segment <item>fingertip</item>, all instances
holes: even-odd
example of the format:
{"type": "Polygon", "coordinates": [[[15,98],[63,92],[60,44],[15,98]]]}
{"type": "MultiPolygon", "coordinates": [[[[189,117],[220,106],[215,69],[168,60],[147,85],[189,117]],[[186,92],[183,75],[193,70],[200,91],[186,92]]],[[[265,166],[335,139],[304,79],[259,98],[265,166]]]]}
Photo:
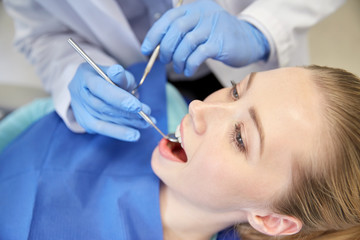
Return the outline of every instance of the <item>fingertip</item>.
{"type": "Polygon", "coordinates": [[[122,90],[123,91],[122,98],[117,102],[121,104],[118,106],[123,110],[130,113],[135,113],[137,114],[142,108],[142,103],[134,96],[130,93],[126,92],[127,91],[122,90]]]}
{"type": "Polygon", "coordinates": [[[136,130],[132,131],[128,136],[128,140],[132,142],[135,142],[139,140],[140,138],[140,132],[136,130]]]}
{"type": "Polygon", "coordinates": [[[121,65],[117,64],[115,64],[111,66],[107,69],[107,74],[111,79],[111,77],[115,77],[117,75],[123,72],[124,70],[124,69],[121,65]]]}
{"type": "MultiPolygon", "coordinates": [[[[144,123],[144,125],[139,128],[145,128],[143,129],[150,127],[151,125],[149,122],[144,119],[142,120],[144,123]]],[[[153,116],[149,116],[149,117],[152,122],[152,123],[156,125],[157,123],[156,117],[155,119],[153,116]]]]}
{"type": "Polygon", "coordinates": [[[184,67],[186,60],[186,59],[184,60],[173,58],[173,67],[175,72],[179,74],[180,74],[184,71],[184,67]]]}
{"type": "Polygon", "coordinates": [[[174,64],[173,66],[174,70],[177,74],[181,74],[181,72],[178,66],[174,64]]]}
{"type": "Polygon", "coordinates": [[[142,102],[141,110],[148,115],[152,114],[151,113],[151,108],[147,105],[143,103],[142,102]]]}
{"type": "Polygon", "coordinates": [[[127,110],[130,112],[135,113],[137,113],[141,111],[141,106],[136,103],[131,103],[133,104],[130,104],[127,110]]]}
{"type": "Polygon", "coordinates": [[[153,50],[153,48],[150,42],[148,41],[150,40],[145,39],[142,45],[141,46],[141,52],[145,55],[149,55],[153,50]]]}
{"type": "Polygon", "coordinates": [[[217,52],[216,48],[203,45],[200,45],[188,58],[186,62],[184,73],[188,77],[193,75],[201,64],[207,59],[216,56],[217,52]]]}
{"type": "Polygon", "coordinates": [[[187,67],[184,71],[184,75],[188,77],[192,76],[194,73],[194,71],[188,68],[187,67]]]}
{"type": "Polygon", "coordinates": [[[154,124],[158,123],[157,122],[156,118],[155,118],[151,116],[152,117],[150,117],[154,124]]]}
{"type": "Polygon", "coordinates": [[[184,74],[185,76],[189,77],[193,75],[195,75],[194,74],[200,65],[204,60],[203,59],[199,59],[197,54],[192,54],[187,60],[185,65],[184,74]]]}
{"type": "Polygon", "coordinates": [[[120,131],[113,133],[115,132],[110,133],[108,136],[115,138],[122,141],[133,142],[135,142],[139,140],[140,138],[140,133],[138,130],[134,129],[130,128],[132,129],[125,129],[127,130],[121,129],[119,129],[120,131]]]}
{"type": "Polygon", "coordinates": [[[125,71],[125,76],[127,80],[127,86],[126,90],[128,90],[128,91],[133,89],[134,88],[135,88],[136,83],[133,74],[127,71],[125,71]]]}

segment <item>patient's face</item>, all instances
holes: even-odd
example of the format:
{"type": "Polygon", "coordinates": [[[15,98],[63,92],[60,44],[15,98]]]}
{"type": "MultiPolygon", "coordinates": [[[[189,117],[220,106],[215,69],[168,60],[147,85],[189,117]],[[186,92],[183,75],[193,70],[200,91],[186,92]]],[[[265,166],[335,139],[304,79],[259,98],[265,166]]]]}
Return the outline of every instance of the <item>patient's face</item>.
{"type": "Polygon", "coordinates": [[[265,208],[272,196],[286,189],[291,181],[293,161],[301,161],[301,164],[310,164],[303,158],[294,156],[303,156],[316,151],[319,138],[321,125],[320,113],[320,98],[311,79],[309,70],[298,68],[285,68],[250,75],[245,78],[233,88],[225,88],[212,94],[203,101],[193,101],[189,107],[189,114],[184,117],[181,124],[181,130],[182,144],[186,154],[186,161],[173,149],[171,150],[165,140],[161,141],[153,153],[152,164],[154,171],[172,192],[191,203],[213,211],[240,211],[252,208],[265,208]]]}

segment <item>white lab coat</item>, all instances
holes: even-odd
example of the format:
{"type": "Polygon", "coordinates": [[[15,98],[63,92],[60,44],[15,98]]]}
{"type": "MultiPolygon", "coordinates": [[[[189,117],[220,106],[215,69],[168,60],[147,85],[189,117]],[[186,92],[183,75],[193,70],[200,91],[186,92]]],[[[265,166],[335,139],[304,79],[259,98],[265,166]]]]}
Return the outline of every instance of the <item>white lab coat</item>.
{"type": "MultiPolygon", "coordinates": [[[[71,130],[76,131],[84,131],[76,122],[70,107],[70,95],[67,87],[74,75],[78,66],[83,60],[66,41],[69,37],[73,38],[98,64],[107,65],[118,63],[126,67],[140,61],[145,61],[146,57],[141,54],[140,48],[141,44],[133,32],[125,16],[115,0],[5,0],[4,4],[9,14],[14,18],[16,31],[15,46],[24,53],[36,68],[46,90],[52,94],[56,110],[71,130]]],[[[271,52],[268,62],[258,62],[242,68],[232,68],[213,60],[207,60],[207,64],[223,85],[228,87],[230,80],[239,81],[247,74],[253,71],[260,71],[280,67],[308,64],[307,39],[307,33],[308,29],[340,6],[346,0],[218,0],[217,2],[232,14],[250,22],[263,32],[269,41],[271,52]]],[[[185,4],[195,0],[184,0],[185,4]]]]}

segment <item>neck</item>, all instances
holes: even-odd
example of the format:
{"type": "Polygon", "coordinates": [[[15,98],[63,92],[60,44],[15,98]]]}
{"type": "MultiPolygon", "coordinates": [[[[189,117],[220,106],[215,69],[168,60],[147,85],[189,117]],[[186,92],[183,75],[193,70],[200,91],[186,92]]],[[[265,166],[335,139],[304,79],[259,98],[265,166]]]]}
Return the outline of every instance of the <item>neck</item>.
{"type": "Polygon", "coordinates": [[[205,240],[209,240],[212,236],[220,231],[237,223],[246,221],[245,214],[239,212],[235,214],[232,212],[224,213],[226,212],[214,211],[199,207],[181,198],[164,185],[162,183],[160,191],[160,207],[164,238],[166,240],[180,240],[184,239],[205,240]]]}

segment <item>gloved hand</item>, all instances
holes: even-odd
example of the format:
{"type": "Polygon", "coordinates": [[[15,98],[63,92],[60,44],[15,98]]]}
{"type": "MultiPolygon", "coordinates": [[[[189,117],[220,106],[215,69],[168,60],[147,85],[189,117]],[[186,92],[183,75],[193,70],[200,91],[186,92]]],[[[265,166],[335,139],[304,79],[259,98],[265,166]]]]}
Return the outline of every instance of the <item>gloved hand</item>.
{"type": "Polygon", "coordinates": [[[149,107],[141,102],[129,92],[133,89],[136,85],[133,75],[125,70],[119,65],[113,65],[109,67],[100,67],[117,86],[112,85],[105,80],[86,63],[82,63],[78,68],[76,73],[68,87],[71,95],[71,106],[75,117],[78,123],[89,133],[97,133],[125,141],[135,141],[139,139],[141,133],[135,128],[144,128],[149,125],[137,114],[142,109],[148,116],[151,112],[149,107]]]}
{"type": "Polygon", "coordinates": [[[153,51],[156,46],[160,43],[160,61],[166,63],[173,62],[174,70],[179,73],[183,72],[187,76],[193,75],[202,62],[208,58],[212,58],[234,67],[239,67],[244,66],[262,59],[266,60],[269,53],[269,48],[267,40],[259,30],[252,25],[245,21],[241,20],[230,14],[215,2],[210,0],[200,0],[193,3],[169,10],[154,24],[147,34],[141,47],[143,54],[148,55],[153,51]]]}

